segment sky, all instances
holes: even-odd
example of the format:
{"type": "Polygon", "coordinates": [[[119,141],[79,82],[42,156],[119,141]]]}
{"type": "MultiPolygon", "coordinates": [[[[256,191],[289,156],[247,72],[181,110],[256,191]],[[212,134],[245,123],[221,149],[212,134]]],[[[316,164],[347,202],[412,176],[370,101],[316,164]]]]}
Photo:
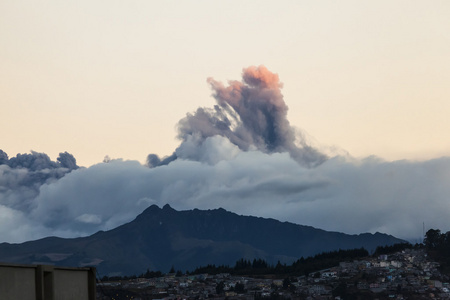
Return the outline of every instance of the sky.
{"type": "Polygon", "coordinates": [[[77,236],[114,227],[133,218],[148,205],[169,203],[176,209],[224,207],[235,212],[274,218],[349,233],[382,231],[412,240],[421,235],[423,223],[449,230],[444,221],[450,211],[448,181],[450,177],[449,153],[450,71],[450,5],[448,1],[244,1],[20,1],[0,1],[0,148],[9,156],[0,166],[0,241],[17,242],[48,235],[77,236]],[[261,105],[245,106],[227,92],[231,86],[247,92],[240,96],[262,99],[261,105]],[[113,160],[109,164],[102,163],[106,155],[113,160]],[[266,120],[269,116],[277,121],[272,124],[266,120]]]}

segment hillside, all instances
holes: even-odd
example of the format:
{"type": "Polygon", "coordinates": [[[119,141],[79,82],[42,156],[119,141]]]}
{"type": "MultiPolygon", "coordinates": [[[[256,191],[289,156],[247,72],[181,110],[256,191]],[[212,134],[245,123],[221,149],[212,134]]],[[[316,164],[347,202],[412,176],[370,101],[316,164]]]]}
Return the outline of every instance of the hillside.
{"type": "Polygon", "coordinates": [[[88,237],[69,239],[51,237],[19,244],[0,243],[0,261],[18,263],[40,263],[73,266],[95,265],[101,275],[121,275],[140,274],[148,269],[166,272],[173,266],[183,271],[210,264],[220,264],[231,265],[241,258],[251,259],[260,257],[270,263],[282,262],[291,263],[299,258],[314,255],[321,252],[342,249],[365,248],[370,251],[381,245],[390,245],[404,241],[382,233],[351,235],[335,232],[329,232],[311,227],[259,217],[241,216],[223,209],[176,211],[167,204],[161,209],[153,204],[131,222],[111,230],[98,232],[88,237]]]}

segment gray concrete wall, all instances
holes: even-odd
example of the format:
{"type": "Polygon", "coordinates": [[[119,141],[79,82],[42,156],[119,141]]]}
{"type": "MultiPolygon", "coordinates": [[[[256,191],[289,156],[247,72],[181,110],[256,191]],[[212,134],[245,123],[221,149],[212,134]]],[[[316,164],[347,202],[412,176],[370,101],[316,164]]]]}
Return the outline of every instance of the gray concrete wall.
{"type": "Polygon", "coordinates": [[[0,300],[18,299],[23,300],[95,300],[96,280],[95,276],[96,274],[95,268],[69,268],[56,266],[42,265],[13,265],[0,263],[0,300]]]}
{"type": "Polygon", "coordinates": [[[0,299],[11,299],[32,300],[36,300],[35,267],[0,266],[0,299]]]}
{"type": "Polygon", "coordinates": [[[67,300],[89,300],[88,285],[88,273],[84,271],[62,270],[54,269],[54,299],[67,300]]]}

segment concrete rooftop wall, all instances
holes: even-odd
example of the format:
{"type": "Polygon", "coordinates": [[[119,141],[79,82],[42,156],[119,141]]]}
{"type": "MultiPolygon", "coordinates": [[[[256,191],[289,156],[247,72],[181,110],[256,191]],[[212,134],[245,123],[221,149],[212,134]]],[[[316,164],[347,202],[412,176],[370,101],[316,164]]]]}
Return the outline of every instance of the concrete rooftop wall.
{"type": "Polygon", "coordinates": [[[37,299],[36,292],[35,267],[30,267],[4,266],[0,265],[0,299],[10,299],[33,300],[37,299]]]}
{"type": "Polygon", "coordinates": [[[71,268],[43,265],[20,265],[0,264],[0,299],[40,300],[95,300],[95,287],[96,283],[95,274],[95,268],[71,268]]]}

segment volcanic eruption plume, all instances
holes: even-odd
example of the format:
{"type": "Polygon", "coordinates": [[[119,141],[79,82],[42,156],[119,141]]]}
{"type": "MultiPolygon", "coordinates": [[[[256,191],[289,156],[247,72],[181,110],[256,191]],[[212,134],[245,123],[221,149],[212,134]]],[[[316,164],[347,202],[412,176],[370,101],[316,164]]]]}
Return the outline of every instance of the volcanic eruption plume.
{"type": "Polygon", "coordinates": [[[198,155],[205,151],[193,151],[193,148],[202,147],[206,140],[214,136],[221,136],[226,138],[233,144],[239,147],[241,151],[257,150],[267,153],[288,152],[296,161],[305,166],[310,167],[317,166],[326,160],[326,156],[307,144],[307,143],[300,135],[296,135],[295,130],[290,124],[287,118],[288,107],[284,101],[281,91],[282,85],[277,74],[269,71],[266,67],[262,65],[258,67],[252,66],[244,69],[242,75],[242,81],[229,81],[227,86],[211,78],[206,79],[213,91],[213,96],[217,103],[213,108],[198,108],[194,113],[190,113],[178,123],[178,137],[183,142],[173,155],[162,161],[152,153],[148,158],[148,165],[152,167],[168,163],[178,157],[182,158],[202,161],[205,158],[198,155]]]}

